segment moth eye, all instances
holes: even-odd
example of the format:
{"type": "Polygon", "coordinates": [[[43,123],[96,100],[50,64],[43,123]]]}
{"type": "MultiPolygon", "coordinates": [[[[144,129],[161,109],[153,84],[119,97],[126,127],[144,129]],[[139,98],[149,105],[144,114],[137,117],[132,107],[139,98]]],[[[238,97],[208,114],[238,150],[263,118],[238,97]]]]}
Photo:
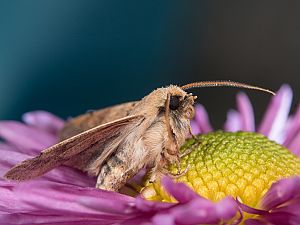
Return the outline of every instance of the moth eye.
{"type": "Polygon", "coordinates": [[[180,106],[180,100],[179,98],[181,97],[177,96],[171,96],[170,98],[170,102],[169,107],[171,110],[175,110],[179,108],[178,107],[180,106]]]}

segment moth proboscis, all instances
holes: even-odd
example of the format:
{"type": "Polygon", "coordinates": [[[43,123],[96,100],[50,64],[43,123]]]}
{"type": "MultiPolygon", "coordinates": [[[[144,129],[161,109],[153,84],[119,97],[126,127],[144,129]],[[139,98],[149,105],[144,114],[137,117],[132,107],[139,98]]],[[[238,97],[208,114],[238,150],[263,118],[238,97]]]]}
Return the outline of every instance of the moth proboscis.
{"type": "Polygon", "coordinates": [[[173,85],[156,89],[139,101],[126,103],[84,114],[68,121],[60,133],[60,142],[44,150],[37,156],[19,163],[7,172],[5,178],[12,180],[22,181],[35,178],[61,165],[65,165],[77,168],[93,176],[97,176],[96,187],[107,190],[117,191],[131,178],[143,168],[147,169],[150,175],[150,181],[154,181],[167,172],[166,168],[169,163],[180,163],[179,149],[191,132],[190,121],[194,115],[194,104],[196,96],[185,91],[189,89],[199,87],[207,87],[228,86],[258,90],[274,94],[272,91],[251,85],[229,81],[205,81],[188,84],[180,87],[173,85]]]}

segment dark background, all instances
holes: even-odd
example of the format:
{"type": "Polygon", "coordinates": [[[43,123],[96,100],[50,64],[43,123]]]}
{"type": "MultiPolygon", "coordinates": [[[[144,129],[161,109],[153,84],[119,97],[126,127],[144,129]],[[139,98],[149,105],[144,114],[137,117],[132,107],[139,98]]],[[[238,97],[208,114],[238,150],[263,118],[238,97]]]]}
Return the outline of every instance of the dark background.
{"type": "MultiPolygon", "coordinates": [[[[0,119],[19,119],[23,113],[31,110],[42,109],[50,111],[64,118],[82,113],[89,109],[95,109],[122,102],[140,99],[154,89],[169,84],[184,84],[188,82],[206,80],[233,80],[250,83],[277,90],[282,83],[290,83],[295,93],[294,107],[299,99],[300,93],[298,86],[300,70],[300,1],[283,1],[279,0],[265,1],[114,1],[58,1],[9,1],[0,3],[0,119]]],[[[199,96],[199,101],[207,107],[212,122],[219,127],[225,119],[226,111],[235,105],[235,95],[239,90],[227,88],[201,89],[193,92],[199,96]]],[[[255,111],[260,119],[270,97],[268,94],[247,91],[255,107],[255,111]]]]}

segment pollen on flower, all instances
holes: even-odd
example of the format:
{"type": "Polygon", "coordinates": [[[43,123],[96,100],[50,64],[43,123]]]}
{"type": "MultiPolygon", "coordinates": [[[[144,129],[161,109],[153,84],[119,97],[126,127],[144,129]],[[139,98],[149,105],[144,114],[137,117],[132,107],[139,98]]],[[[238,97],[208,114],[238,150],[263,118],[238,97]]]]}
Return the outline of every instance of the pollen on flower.
{"type": "MultiPolygon", "coordinates": [[[[190,168],[186,174],[175,180],[178,182],[184,182],[193,189],[200,195],[216,202],[228,195],[239,198],[240,201],[250,206],[259,208],[259,201],[273,183],[284,177],[288,177],[300,174],[300,159],[291,153],[289,150],[260,134],[248,132],[234,132],[236,133],[218,131],[207,134],[200,135],[195,139],[189,139],[181,149],[182,152],[192,147],[193,151],[182,159],[181,164],[181,171],[190,163],[190,168]]],[[[147,199],[151,200],[170,201],[174,201],[163,189],[159,183],[155,183],[146,185],[142,192],[147,199]]],[[[176,165],[171,165],[169,171],[173,173],[177,173],[177,169],[176,165]]]]}

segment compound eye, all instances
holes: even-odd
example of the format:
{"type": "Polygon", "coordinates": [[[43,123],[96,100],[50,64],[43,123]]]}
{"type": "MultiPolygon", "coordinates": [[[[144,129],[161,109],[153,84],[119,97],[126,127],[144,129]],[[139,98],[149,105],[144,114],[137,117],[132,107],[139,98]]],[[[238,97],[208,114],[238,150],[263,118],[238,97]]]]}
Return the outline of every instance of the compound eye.
{"type": "Polygon", "coordinates": [[[179,105],[180,107],[180,96],[171,96],[170,98],[170,102],[169,107],[171,110],[175,110],[178,109],[179,105]]]}

